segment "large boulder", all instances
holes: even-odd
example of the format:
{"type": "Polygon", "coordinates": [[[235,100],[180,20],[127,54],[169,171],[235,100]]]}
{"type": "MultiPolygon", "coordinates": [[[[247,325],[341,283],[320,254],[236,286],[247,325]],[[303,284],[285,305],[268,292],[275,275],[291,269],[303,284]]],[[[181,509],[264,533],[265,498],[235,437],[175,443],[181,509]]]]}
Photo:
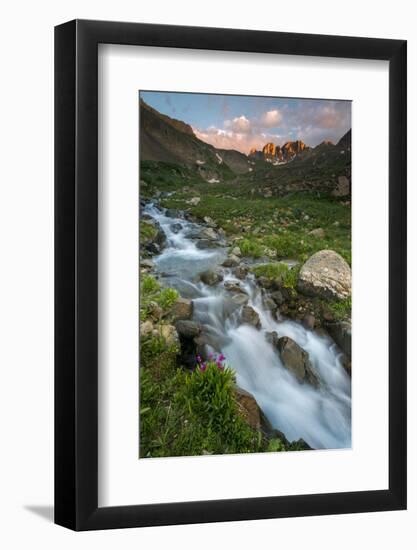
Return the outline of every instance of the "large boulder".
{"type": "Polygon", "coordinates": [[[248,324],[254,327],[260,329],[261,325],[260,319],[258,314],[251,306],[245,305],[242,310],[241,320],[243,324],[248,324]]]}
{"type": "Polygon", "coordinates": [[[351,294],[351,269],[345,260],[337,253],[331,250],[321,250],[309,258],[302,267],[299,274],[297,287],[300,292],[308,296],[330,299],[342,300],[348,298],[351,294]]]}
{"type": "Polygon", "coordinates": [[[304,350],[292,339],[284,336],[278,339],[277,345],[282,362],[285,368],[289,370],[297,379],[300,382],[307,382],[316,387],[319,385],[319,380],[318,375],[310,361],[308,353],[304,350]]]}
{"type": "Polygon", "coordinates": [[[183,298],[179,298],[173,306],[171,310],[171,315],[175,321],[182,320],[187,320],[191,319],[193,311],[193,304],[192,300],[190,300],[183,298]]]}
{"type": "Polygon", "coordinates": [[[236,387],[235,390],[236,399],[241,414],[249,426],[256,430],[260,430],[261,426],[261,411],[259,406],[256,400],[253,395],[239,387],[236,387]]]}
{"type": "Polygon", "coordinates": [[[220,239],[218,234],[214,229],[210,227],[206,227],[201,230],[199,236],[202,239],[212,240],[216,240],[220,239]]]}

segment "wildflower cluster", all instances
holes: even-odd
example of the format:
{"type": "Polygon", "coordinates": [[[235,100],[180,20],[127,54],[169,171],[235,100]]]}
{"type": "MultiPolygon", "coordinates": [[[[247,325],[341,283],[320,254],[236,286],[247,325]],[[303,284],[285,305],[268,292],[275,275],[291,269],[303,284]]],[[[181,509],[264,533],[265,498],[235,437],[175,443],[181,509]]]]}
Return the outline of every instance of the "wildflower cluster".
{"type": "Polygon", "coordinates": [[[196,356],[197,364],[196,368],[203,372],[207,369],[210,364],[212,364],[216,366],[218,370],[223,371],[226,367],[225,360],[225,356],[221,353],[217,355],[211,352],[208,357],[208,361],[203,361],[202,357],[199,355],[196,356]]]}

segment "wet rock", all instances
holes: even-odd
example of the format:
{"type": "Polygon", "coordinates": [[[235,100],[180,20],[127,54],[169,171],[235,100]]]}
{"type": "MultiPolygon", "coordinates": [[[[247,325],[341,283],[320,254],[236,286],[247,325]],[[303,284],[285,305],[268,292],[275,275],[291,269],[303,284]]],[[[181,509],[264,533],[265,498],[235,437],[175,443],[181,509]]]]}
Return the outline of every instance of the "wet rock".
{"type": "Polygon", "coordinates": [[[160,253],[161,251],[161,247],[155,242],[150,242],[145,245],[145,250],[151,254],[152,255],[156,255],[160,253]]]}
{"type": "Polygon", "coordinates": [[[267,289],[271,289],[273,285],[273,283],[271,279],[267,277],[263,276],[261,276],[257,278],[257,282],[260,287],[267,289]]]}
{"type": "Polygon", "coordinates": [[[239,408],[241,414],[249,426],[256,430],[260,430],[261,426],[261,410],[256,400],[253,395],[239,387],[236,387],[235,390],[236,401],[237,401],[239,408]]]}
{"type": "Polygon", "coordinates": [[[318,238],[322,239],[325,238],[325,233],[323,229],[321,228],[316,228],[309,232],[308,235],[318,238]]]}
{"type": "Polygon", "coordinates": [[[278,343],[279,337],[276,331],[271,331],[273,332],[267,332],[265,333],[265,337],[266,341],[277,349],[278,349],[278,343]]]}
{"type": "Polygon", "coordinates": [[[252,326],[258,329],[261,327],[261,324],[259,316],[257,312],[250,306],[247,305],[243,307],[242,312],[241,319],[242,323],[251,325],[252,326]]]}
{"type": "Polygon", "coordinates": [[[220,272],[211,270],[209,270],[200,274],[200,278],[202,282],[210,286],[212,286],[222,281],[223,280],[223,276],[220,272]]]}
{"type": "Polygon", "coordinates": [[[183,228],[183,227],[181,223],[175,223],[171,225],[170,228],[175,234],[179,233],[183,228]]]}
{"type": "Polygon", "coordinates": [[[351,321],[339,321],[337,322],[326,323],[326,327],[330,335],[336,343],[349,359],[351,358],[351,321]]]}
{"type": "Polygon", "coordinates": [[[171,218],[177,218],[181,217],[181,213],[182,214],[180,210],[172,208],[168,208],[165,213],[165,216],[171,218]]]}
{"type": "Polygon", "coordinates": [[[241,249],[237,246],[236,246],[231,250],[231,254],[235,256],[240,257],[242,256],[241,249]]]}
{"type": "Polygon", "coordinates": [[[224,299],[223,306],[223,313],[226,318],[233,314],[236,311],[242,307],[247,305],[249,298],[246,294],[240,293],[234,293],[224,299]]]}
{"type": "Polygon", "coordinates": [[[313,330],[315,326],[316,322],[314,315],[310,314],[306,314],[303,319],[302,322],[302,323],[305,328],[309,330],[313,330]]]}
{"type": "Polygon", "coordinates": [[[183,298],[179,298],[172,308],[170,313],[175,321],[182,320],[187,320],[191,319],[193,312],[193,301],[188,299],[183,298]]]}
{"type": "Polygon", "coordinates": [[[246,291],[241,287],[240,287],[238,282],[230,281],[230,280],[224,282],[224,289],[230,292],[237,292],[246,294],[246,291]]]}
{"type": "Polygon", "coordinates": [[[279,306],[283,304],[285,300],[283,293],[279,290],[276,290],[270,294],[271,299],[279,306]]]}
{"type": "Polygon", "coordinates": [[[301,268],[299,275],[297,287],[300,292],[308,296],[318,297],[326,299],[333,299],[342,300],[348,298],[351,294],[351,269],[345,260],[338,254],[331,250],[321,250],[309,258],[301,268]]]}
{"type": "Polygon", "coordinates": [[[222,265],[225,267],[229,267],[229,268],[233,267],[237,267],[240,263],[240,259],[236,256],[234,255],[230,255],[223,263],[222,265]]]}
{"type": "Polygon", "coordinates": [[[299,382],[307,382],[316,387],[319,385],[319,380],[318,375],[310,361],[308,353],[299,346],[295,341],[288,337],[282,337],[278,339],[278,348],[283,365],[296,377],[299,382]]]}
{"type": "Polygon", "coordinates": [[[201,334],[193,340],[197,347],[197,353],[206,359],[207,359],[206,351],[208,346],[214,350],[219,353],[230,340],[221,333],[212,327],[208,325],[203,325],[201,334]]]}
{"type": "Polygon", "coordinates": [[[263,305],[266,310],[273,312],[277,310],[277,305],[273,299],[268,295],[264,295],[263,298],[263,305]]]}
{"type": "Polygon", "coordinates": [[[187,320],[180,320],[175,323],[175,327],[179,335],[186,338],[193,338],[197,336],[201,333],[201,325],[195,321],[187,320]]]}
{"type": "Polygon", "coordinates": [[[196,243],[196,247],[199,249],[211,249],[216,248],[221,246],[220,242],[219,241],[215,241],[204,239],[199,239],[196,243]]]}
{"type": "Polygon", "coordinates": [[[240,265],[235,268],[233,273],[237,278],[242,280],[246,278],[248,271],[248,269],[240,265]]]}

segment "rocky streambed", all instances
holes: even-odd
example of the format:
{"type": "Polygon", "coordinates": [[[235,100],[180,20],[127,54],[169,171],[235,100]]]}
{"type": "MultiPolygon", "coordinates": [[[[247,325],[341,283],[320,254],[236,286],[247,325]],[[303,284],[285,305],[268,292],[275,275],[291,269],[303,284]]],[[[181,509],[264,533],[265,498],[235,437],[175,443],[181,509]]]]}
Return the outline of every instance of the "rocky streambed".
{"type": "MultiPolygon", "coordinates": [[[[141,271],[153,273],[165,286],[177,289],[181,297],[174,306],[172,314],[174,325],[164,329],[168,337],[178,337],[181,345],[181,363],[190,369],[195,366],[197,354],[206,357],[210,352],[223,353],[227,362],[236,372],[238,399],[246,413],[248,422],[257,429],[275,430],[289,441],[304,440],[310,448],[344,448],[351,446],[350,324],[337,322],[322,308],[317,308],[311,298],[318,294],[325,297],[346,296],[350,291],[350,269],[336,253],[327,250],[317,253],[301,267],[299,284],[302,294],[284,287],[277,281],[255,276],[251,271],[253,262],[242,258],[238,246],[229,246],[225,233],[209,218],[197,221],[187,212],[161,208],[156,201],[142,202],[141,219],[151,224],[157,231],[152,239],[142,244],[148,257],[141,260],[141,271]]],[[[141,334],[152,329],[152,323],[142,323],[141,334]]]]}

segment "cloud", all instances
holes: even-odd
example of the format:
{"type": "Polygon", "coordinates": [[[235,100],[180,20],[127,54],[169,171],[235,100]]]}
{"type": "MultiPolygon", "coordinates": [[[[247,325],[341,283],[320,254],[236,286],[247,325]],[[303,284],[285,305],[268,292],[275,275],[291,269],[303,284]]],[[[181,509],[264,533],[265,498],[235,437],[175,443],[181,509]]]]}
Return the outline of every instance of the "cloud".
{"type": "Polygon", "coordinates": [[[251,130],[251,123],[248,118],[243,115],[235,118],[231,120],[224,120],[224,127],[233,131],[240,133],[249,133],[251,130]]]}
{"type": "Polygon", "coordinates": [[[212,145],[217,148],[224,149],[232,149],[237,150],[246,154],[253,148],[260,149],[268,142],[272,141],[275,143],[282,141],[282,135],[263,132],[238,132],[228,129],[219,128],[212,126],[203,130],[196,128],[192,128],[196,136],[203,141],[212,145]]]}
{"type": "Polygon", "coordinates": [[[341,101],[308,100],[299,100],[294,104],[287,103],[278,109],[269,109],[258,116],[249,118],[243,114],[234,118],[224,120],[222,127],[212,126],[206,129],[194,128],[195,135],[204,141],[218,148],[235,149],[247,154],[251,148],[261,149],[266,143],[271,142],[277,145],[282,145],[287,141],[299,139],[304,141],[307,145],[314,146],[325,140],[338,141],[351,126],[351,103],[341,101]],[[279,132],[270,132],[276,128],[279,132]]]}
{"type": "Polygon", "coordinates": [[[282,121],[282,115],[280,111],[276,109],[275,110],[271,110],[264,113],[261,117],[259,121],[259,126],[265,128],[269,128],[278,127],[282,121]]]}

